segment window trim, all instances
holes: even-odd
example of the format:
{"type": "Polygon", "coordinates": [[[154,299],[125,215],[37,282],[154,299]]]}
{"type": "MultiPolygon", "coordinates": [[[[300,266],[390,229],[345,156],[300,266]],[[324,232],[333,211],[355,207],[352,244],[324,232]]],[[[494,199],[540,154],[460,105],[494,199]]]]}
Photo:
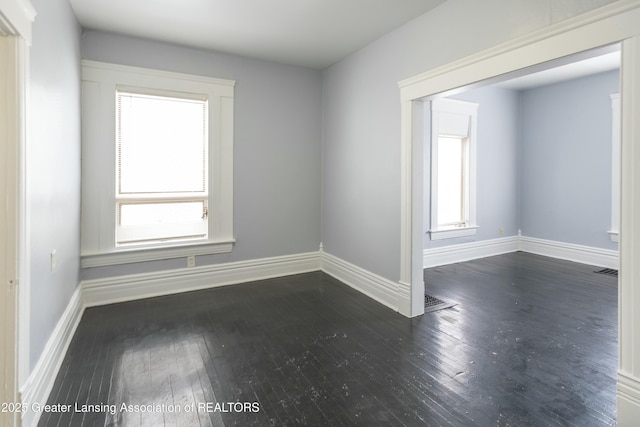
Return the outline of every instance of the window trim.
{"type": "Polygon", "coordinates": [[[611,226],[608,233],[612,242],[619,243],[620,215],[620,203],[621,185],[620,180],[621,175],[620,171],[621,163],[621,138],[620,93],[614,93],[610,95],[612,115],[612,130],[611,134],[612,138],[611,146],[612,158],[612,163],[611,210],[611,226]]]}
{"type": "Polygon", "coordinates": [[[201,76],[93,61],[82,60],[82,143],[83,147],[82,172],[82,221],[81,264],[83,268],[173,258],[191,255],[200,255],[230,252],[235,242],[233,235],[233,113],[235,81],[201,76]],[[206,96],[209,101],[209,151],[209,175],[208,238],[192,240],[117,246],[115,237],[116,215],[115,163],[116,159],[115,129],[116,89],[121,87],[194,94],[206,96]]]}
{"type": "Polygon", "coordinates": [[[430,225],[429,234],[431,240],[440,240],[459,237],[472,236],[477,233],[478,226],[476,220],[476,161],[477,129],[477,116],[478,104],[464,101],[442,98],[431,100],[431,154],[430,165],[431,177],[430,210],[430,225]],[[468,154],[468,181],[466,187],[466,226],[451,226],[445,227],[439,226],[437,214],[438,208],[438,141],[440,136],[466,137],[468,154]],[[460,132],[452,133],[448,131],[441,133],[440,119],[442,114],[468,116],[468,130],[466,136],[460,132]]]}
{"type": "Polygon", "coordinates": [[[100,254],[82,255],[81,264],[82,268],[86,268],[124,264],[193,256],[227,253],[232,251],[235,240],[230,241],[226,241],[207,243],[174,244],[170,246],[156,247],[149,245],[144,248],[124,248],[110,253],[100,254]]]}

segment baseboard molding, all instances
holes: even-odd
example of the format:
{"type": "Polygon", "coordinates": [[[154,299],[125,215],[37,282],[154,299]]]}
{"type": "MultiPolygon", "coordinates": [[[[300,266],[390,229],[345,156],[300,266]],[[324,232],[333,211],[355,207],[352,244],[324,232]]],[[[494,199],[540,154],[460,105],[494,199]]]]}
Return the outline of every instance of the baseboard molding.
{"type": "Polygon", "coordinates": [[[596,266],[617,269],[619,268],[619,258],[618,251],[567,243],[566,243],[522,236],[520,239],[520,250],[530,253],[596,266]]]}
{"type": "MultiPolygon", "coordinates": [[[[35,403],[45,405],[48,398],[71,341],[84,311],[82,299],[82,289],[78,285],[66,308],[51,335],[37,363],[24,386],[20,389],[21,401],[29,404],[31,409],[35,403]]],[[[22,425],[27,427],[36,426],[42,413],[30,411],[22,413],[22,425]]]]}
{"type": "Polygon", "coordinates": [[[425,249],[423,253],[423,268],[428,268],[456,263],[497,255],[518,251],[520,236],[507,237],[494,239],[454,245],[435,248],[425,249]]]}
{"type": "Polygon", "coordinates": [[[399,307],[407,305],[407,302],[399,301],[399,298],[408,298],[407,291],[403,292],[399,287],[398,283],[394,282],[325,252],[321,252],[321,267],[322,271],[353,288],[395,311],[399,311],[399,307]]]}
{"type": "Polygon", "coordinates": [[[620,372],[618,374],[617,389],[617,424],[620,426],[628,426],[637,425],[637,423],[640,418],[640,379],[624,373],[620,372]]]}
{"type": "MultiPolygon", "coordinates": [[[[73,336],[86,307],[94,306],[177,293],[321,270],[367,296],[396,311],[410,306],[410,289],[325,252],[321,251],[309,253],[158,272],[84,281],[78,286],[50,337],[37,364],[20,392],[22,402],[35,403],[46,403],[73,336]]],[[[614,257],[617,269],[617,252],[530,238],[516,237],[430,250],[430,263],[447,262],[457,258],[489,256],[519,250],[596,265],[602,265],[604,259],[609,265],[614,257]],[[588,255],[575,255],[581,251],[588,255]]],[[[626,425],[623,420],[636,420],[640,418],[640,380],[619,372],[618,381],[618,425],[626,425]]],[[[27,427],[36,426],[41,414],[30,411],[22,415],[22,425],[27,427]]]]}
{"type": "Polygon", "coordinates": [[[619,260],[618,251],[561,242],[522,236],[509,237],[454,245],[423,250],[423,268],[429,268],[456,263],[513,252],[520,251],[601,267],[619,269],[619,260]]]}
{"type": "MultiPolygon", "coordinates": [[[[51,335],[39,360],[21,391],[21,402],[45,404],[48,399],[72,338],[79,323],[85,308],[89,307],[208,288],[290,275],[320,270],[320,257],[318,252],[276,257],[167,271],[84,281],[79,284],[51,335]]],[[[31,411],[22,414],[22,426],[29,427],[37,425],[41,414],[31,411]]]]}
{"type": "Polygon", "coordinates": [[[96,306],[198,290],[221,286],[285,276],[320,270],[319,252],[308,253],[212,265],[149,273],[130,275],[101,279],[88,280],[81,283],[83,291],[83,300],[85,307],[96,306]]]}

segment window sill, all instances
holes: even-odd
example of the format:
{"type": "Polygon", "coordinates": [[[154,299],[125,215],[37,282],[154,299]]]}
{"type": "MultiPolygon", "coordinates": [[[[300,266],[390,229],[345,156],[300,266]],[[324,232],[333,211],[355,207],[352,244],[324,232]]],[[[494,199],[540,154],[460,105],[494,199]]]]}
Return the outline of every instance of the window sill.
{"type": "Polygon", "coordinates": [[[128,248],[118,249],[108,253],[93,254],[81,256],[81,267],[86,268],[116,265],[140,262],[170,259],[191,256],[227,253],[232,251],[235,240],[227,240],[229,241],[183,244],[170,246],[137,248],[128,248]]]}
{"type": "Polygon", "coordinates": [[[472,236],[476,235],[478,227],[477,225],[473,225],[475,226],[459,227],[446,228],[435,230],[429,230],[431,240],[442,240],[446,239],[459,237],[472,236]]]}

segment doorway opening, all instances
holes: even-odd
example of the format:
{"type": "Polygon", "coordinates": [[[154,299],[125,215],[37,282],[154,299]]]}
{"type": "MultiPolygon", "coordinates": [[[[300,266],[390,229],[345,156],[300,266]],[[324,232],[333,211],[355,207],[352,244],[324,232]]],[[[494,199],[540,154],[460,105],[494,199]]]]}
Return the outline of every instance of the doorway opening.
{"type": "Polygon", "coordinates": [[[423,98],[424,146],[424,194],[423,219],[424,268],[433,267],[516,251],[523,251],[618,270],[618,247],[620,192],[620,142],[619,95],[620,43],[548,62],[545,70],[510,78],[512,73],[459,89],[445,98],[435,96],[423,98]],[[460,203],[460,189],[466,186],[477,189],[467,202],[473,203],[474,221],[438,229],[442,200],[458,207],[467,203],[460,203]],[[469,135],[476,152],[461,163],[474,166],[461,173],[460,160],[443,149],[451,133],[469,135]],[[440,105],[445,101],[454,105],[474,105],[480,114],[466,117],[463,111],[448,115],[442,113],[440,105]],[[452,165],[443,164],[450,156],[452,165]],[[451,179],[452,171],[458,174],[451,179]]]}
{"type": "MultiPolygon", "coordinates": [[[[624,56],[624,45],[621,40],[614,37],[609,43],[591,44],[598,42],[591,40],[585,44],[576,41],[574,46],[563,46],[561,54],[554,53],[554,49],[560,41],[553,42],[552,38],[526,43],[515,49],[511,46],[502,54],[490,53],[480,59],[463,60],[445,67],[400,82],[402,101],[402,177],[401,234],[401,282],[410,288],[410,298],[399,310],[409,316],[416,316],[423,313],[424,283],[422,279],[425,222],[424,192],[425,188],[424,152],[427,148],[424,126],[425,117],[425,102],[434,99],[455,96],[466,91],[500,83],[535,73],[620,51],[620,57],[624,56]],[[512,57],[517,53],[519,61],[514,61],[512,57]],[[541,44],[545,45],[545,50],[541,52],[541,44]],[[521,62],[521,67],[512,63],[521,62]],[[535,55],[528,51],[536,51],[535,55]]],[[[562,39],[571,36],[571,30],[556,37],[562,39]]]]}
{"type": "Polygon", "coordinates": [[[639,412],[638,368],[633,355],[640,349],[634,312],[640,301],[640,267],[636,262],[640,248],[634,242],[640,240],[640,227],[634,226],[639,220],[640,177],[635,166],[640,160],[639,140],[640,124],[635,119],[640,108],[640,31],[635,23],[640,17],[640,3],[634,2],[623,5],[617,3],[554,25],[471,56],[399,82],[401,92],[401,247],[400,284],[409,290],[408,295],[399,305],[400,312],[409,316],[418,316],[424,312],[424,283],[422,275],[423,209],[423,139],[421,122],[423,98],[434,96],[446,96],[468,87],[491,79],[500,80],[502,76],[515,72],[530,72],[534,66],[544,70],[550,62],[577,54],[588,55],[596,49],[620,43],[621,49],[621,140],[620,273],[618,290],[619,360],[617,375],[617,415],[619,424],[632,423],[639,412]]]}

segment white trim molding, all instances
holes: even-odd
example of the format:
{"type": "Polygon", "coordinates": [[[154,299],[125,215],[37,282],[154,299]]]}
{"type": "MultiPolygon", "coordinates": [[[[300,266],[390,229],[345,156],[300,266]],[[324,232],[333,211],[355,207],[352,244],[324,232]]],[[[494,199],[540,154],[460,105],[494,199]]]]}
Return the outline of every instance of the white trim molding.
{"type": "MultiPolygon", "coordinates": [[[[0,331],[0,369],[3,373],[0,391],[0,402],[23,402],[19,387],[29,374],[29,297],[30,287],[28,267],[28,230],[26,196],[26,165],[25,160],[27,103],[29,64],[29,47],[32,37],[32,26],[36,13],[29,0],[1,0],[0,5],[0,99],[0,170],[0,198],[3,202],[0,224],[0,232],[3,236],[0,248],[0,309],[2,316],[0,331]]],[[[20,414],[15,413],[0,413],[0,425],[20,424],[20,414]]]]}
{"type": "Polygon", "coordinates": [[[617,388],[618,406],[617,410],[618,416],[617,421],[617,425],[622,426],[630,426],[637,425],[638,419],[632,415],[635,408],[640,407],[640,378],[633,377],[629,374],[619,371],[618,374],[617,388]]]}
{"type": "Polygon", "coordinates": [[[619,243],[619,232],[617,231],[608,230],[607,232],[609,236],[611,241],[615,243],[619,243]]]}
{"type": "MultiPolygon", "coordinates": [[[[30,409],[34,408],[36,404],[44,405],[47,401],[67,351],[84,311],[84,305],[82,299],[82,288],[78,286],[56,326],[49,338],[39,360],[30,375],[27,381],[21,389],[22,402],[27,403],[30,409]]],[[[37,425],[41,413],[30,410],[22,414],[22,425],[29,427],[37,425]]]]}
{"type": "Polygon", "coordinates": [[[522,70],[527,73],[526,67],[535,67],[545,68],[545,62],[592,49],[619,42],[637,34],[639,30],[637,26],[637,16],[640,12],[640,0],[619,0],[588,12],[519,37],[436,68],[405,79],[398,83],[401,90],[401,100],[406,101],[416,100],[429,96],[444,94],[448,91],[488,79],[493,79],[502,74],[522,70]]]}
{"type": "Polygon", "coordinates": [[[82,255],[81,260],[81,264],[82,268],[88,268],[101,266],[116,265],[157,260],[164,260],[183,257],[214,254],[231,252],[235,240],[228,242],[219,242],[199,244],[192,244],[161,247],[151,247],[142,249],[124,250],[102,254],[82,255]]]}
{"type": "Polygon", "coordinates": [[[525,252],[586,264],[595,266],[615,269],[619,269],[619,258],[618,251],[587,246],[561,242],[529,237],[521,236],[519,244],[519,249],[525,252]]]}
{"type": "MultiPolygon", "coordinates": [[[[20,325],[21,271],[20,265],[21,261],[22,232],[24,222],[21,217],[22,207],[22,178],[24,169],[22,165],[24,142],[24,129],[22,125],[24,118],[23,100],[24,93],[21,66],[22,39],[14,36],[8,37],[0,36],[0,199],[2,203],[0,210],[0,283],[0,369],[2,376],[0,386],[0,402],[14,402],[18,400],[18,391],[19,377],[18,373],[20,337],[18,331],[20,325]]],[[[15,423],[15,413],[4,411],[0,413],[0,425],[15,423]]]]}
{"type": "Polygon", "coordinates": [[[36,12],[29,0],[4,0],[0,2],[0,35],[4,36],[11,35],[20,36],[30,46],[32,37],[32,25],[36,16],[36,12]]]}
{"type": "MultiPolygon", "coordinates": [[[[401,297],[405,299],[408,298],[408,289],[404,288],[397,283],[350,263],[326,252],[321,252],[321,270],[354,289],[366,295],[380,303],[395,311],[399,311],[402,304],[401,297]]],[[[407,305],[406,300],[403,305],[407,305]]]]}
{"type": "Polygon", "coordinates": [[[465,243],[434,248],[425,249],[423,253],[423,268],[429,268],[456,263],[519,251],[520,236],[508,237],[465,243]]]}
{"type": "Polygon", "coordinates": [[[423,268],[430,268],[519,251],[600,267],[619,269],[619,258],[618,251],[536,238],[521,236],[512,236],[503,238],[451,245],[442,247],[425,249],[423,253],[423,268]]]}
{"type": "Polygon", "coordinates": [[[611,226],[608,233],[612,242],[619,243],[620,215],[620,176],[621,160],[620,156],[621,144],[621,122],[620,99],[620,93],[615,93],[610,95],[612,116],[611,142],[611,226]]]}
{"type": "Polygon", "coordinates": [[[618,392],[618,425],[636,425],[640,417],[640,399],[630,400],[631,395],[638,397],[640,393],[640,384],[637,380],[640,376],[640,316],[637,311],[640,306],[640,240],[640,171],[638,167],[640,163],[640,123],[637,119],[640,114],[640,28],[637,24],[640,20],[640,2],[635,2],[639,10],[635,18],[636,35],[624,40],[622,44],[621,87],[621,142],[621,197],[620,240],[619,244],[620,254],[620,269],[618,293],[619,315],[619,370],[629,379],[634,378],[635,382],[627,381],[622,384],[623,393],[618,392]]]}
{"type": "Polygon", "coordinates": [[[460,237],[465,237],[477,235],[478,225],[468,225],[470,226],[433,229],[429,230],[430,240],[442,240],[460,237]]]}
{"type": "Polygon", "coordinates": [[[253,281],[285,276],[320,270],[319,256],[317,252],[234,262],[156,272],[81,281],[81,286],[83,290],[83,301],[86,307],[96,306],[139,299],[173,294],[253,281]]]}

